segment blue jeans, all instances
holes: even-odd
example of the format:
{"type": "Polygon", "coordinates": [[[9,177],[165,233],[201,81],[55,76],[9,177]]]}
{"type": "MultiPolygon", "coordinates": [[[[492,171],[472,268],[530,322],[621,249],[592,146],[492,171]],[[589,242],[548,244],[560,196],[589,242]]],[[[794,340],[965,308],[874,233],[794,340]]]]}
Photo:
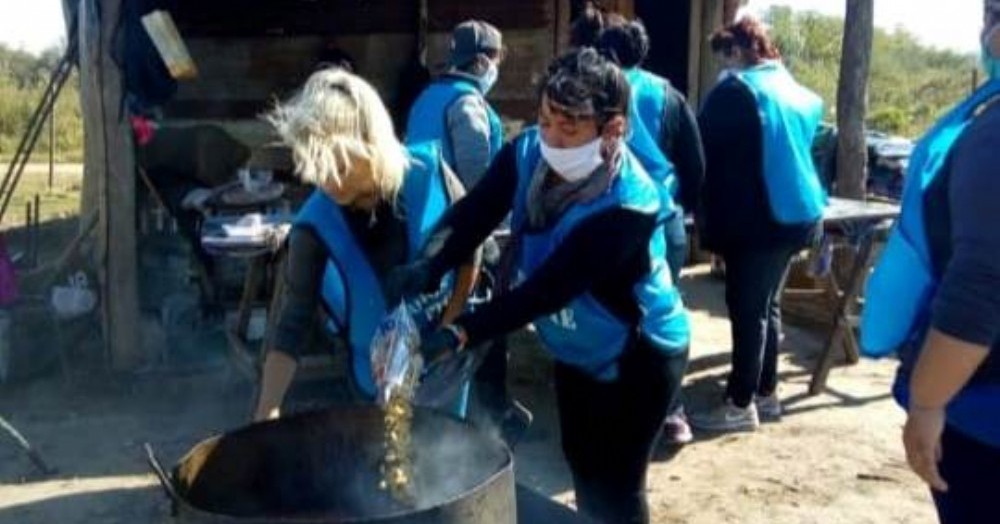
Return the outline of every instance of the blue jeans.
{"type": "Polygon", "coordinates": [[[1000,493],[1000,449],[978,441],[966,436],[949,425],[942,436],[942,460],[939,466],[941,475],[949,487],[948,493],[931,492],[942,524],[990,524],[1000,522],[1000,508],[997,504],[997,497],[1000,493]]]}

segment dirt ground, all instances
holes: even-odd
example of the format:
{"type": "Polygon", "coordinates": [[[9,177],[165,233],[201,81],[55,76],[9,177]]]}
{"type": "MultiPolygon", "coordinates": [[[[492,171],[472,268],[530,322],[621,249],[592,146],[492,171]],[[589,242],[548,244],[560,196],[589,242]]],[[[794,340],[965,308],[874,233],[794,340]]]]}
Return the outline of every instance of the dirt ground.
{"type": "MultiPolygon", "coordinates": [[[[696,442],[678,451],[661,449],[650,470],[649,487],[654,523],[746,523],[750,524],[921,523],[934,521],[929,495],[905,466],[899,440],[902,415],[887,394],[894,366],[891,362],[866,362],[832,371],[827,393],[811,398],[804,395],[821,340],[817,334],[789,327],[780,366],[787,415],[782,422],[764,426],[758,433],[723,436],[700,435],[696,442]]],[[[143,443],[149,442],[165,462],[172,463],[198,440],[244,424],[249,408],[250,386],[223,362],[197,374],[152,370],[129,378],[109,377],[99,367],[76,369],[68,380],[57,374],[25,384],[0,388],[0,414],[16,425],[60,472],[52,477],[37,477],[27,459],[4,436],[0,436],[0,523],[22,524],[73,523],[169,523],[168,504],[146,464],[143,443]]],[[[546,361],[533,349],[519,352],[514,371],[517,392],[536,414],[536,422],[517,451],[517,480],[572,505],[572,488],[560,454],[546,361]]],[[[682,285],[695,322],[691,369],[683,392],[690,411],[717,400],[728,365],[729,337],[721,286],[700,266],[687,274],[682,285]]],[[[519,335],[519,346],[534,346],[529,335],[519,335]]]]}

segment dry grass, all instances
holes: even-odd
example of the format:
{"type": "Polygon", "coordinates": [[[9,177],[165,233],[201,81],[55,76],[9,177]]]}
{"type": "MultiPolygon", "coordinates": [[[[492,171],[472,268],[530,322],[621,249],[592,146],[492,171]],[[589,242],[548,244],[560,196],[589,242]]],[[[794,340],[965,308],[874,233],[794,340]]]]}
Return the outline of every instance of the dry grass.
{"type": "MultiPolygon", "coordinates": [[[[0,226],[0,231],[23,226],[26,221],[26,205],[34,200],[36,195],[40,197],[41,222],[76,216],[79,212],[82,183],[82,164],[56,164],[52,188],[48,187],[48,164],[29,164],[22,176],[0,226]]],[[[3,165],[3,173],[6,173],[7,165],[3,165]]]]}

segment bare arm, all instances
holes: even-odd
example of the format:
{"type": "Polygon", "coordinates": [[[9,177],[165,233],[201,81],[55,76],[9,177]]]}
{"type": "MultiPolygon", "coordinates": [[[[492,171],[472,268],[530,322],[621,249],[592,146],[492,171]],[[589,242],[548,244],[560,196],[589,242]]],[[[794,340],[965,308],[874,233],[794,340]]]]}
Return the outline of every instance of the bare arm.
{"type": "Polygon", "coordinates": [[[989,349],[985,346],[965,341],[933,329],[928,335],[911,379],[911,406],[920,409],[933,409],[945,407],[969,381],[988,355],[989,349]]]}

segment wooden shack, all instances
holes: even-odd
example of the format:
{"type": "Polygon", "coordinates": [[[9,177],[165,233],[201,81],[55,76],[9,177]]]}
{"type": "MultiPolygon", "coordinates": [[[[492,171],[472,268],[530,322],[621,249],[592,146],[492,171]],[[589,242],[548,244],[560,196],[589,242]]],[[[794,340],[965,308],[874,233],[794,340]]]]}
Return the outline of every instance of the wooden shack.
{"type": "MultiPolygon", "coordinates": [[[[198,78],[181,84],[172,99],[162,106],[161,125],[181,126],[203,122],[214,122],[253,150],[269,140],[268,129],[257,117],[274,97],[287,95],[313,71],[322,48],[333,45],[347,52],[357,63],[357,72],[375,84],[393,111],[421,58],[431,70],[445,59],[449,30],[464,19],[475,18],[490,21],[503,31],[508,53],[499,84],[490,95],[506,121],[530,121],[535,110],[534,84],[547,63],[567,45],[570,21],[583,2],[574,0],[204,0],[170,0],[171,13],[199,68],[198,78]]],[[[98,213],[97,247],[104,337],[114,369],[129,370],[142,360],[141,318],[137,232],[142,186],[137,175],[135,147],[123,100],[123,74],[115,52],[119,17],[126,0],[64,0],[69,19],[79,22],[80,70],[86,138],[82,214],[98,213]]],[[[652,50],[648,67],[668,77],[696,104],[718,73],[706,46],[706,35],[733,14],[741,0],[612,0],[604,2],[610,9],[643,18],[651,34],[652,50]]]]}

